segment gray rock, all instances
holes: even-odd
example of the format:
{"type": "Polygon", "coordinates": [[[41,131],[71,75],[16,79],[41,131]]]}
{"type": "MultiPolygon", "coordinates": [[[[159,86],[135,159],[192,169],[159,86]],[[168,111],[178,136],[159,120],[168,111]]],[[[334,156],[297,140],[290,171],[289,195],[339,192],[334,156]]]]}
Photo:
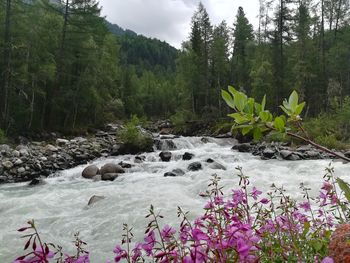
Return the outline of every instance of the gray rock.
{"type": "Polygon", "coordinates": [[[10,153],[11,151],[11,149],[9,145],[5,144],[1,144],[0,147],[0,152],[1,154],[6,155],[10,153]]]}
{"type": "Polygon", "coordinates": [[[171,158],[172,155],[171,152],[165,151],[163,153],[162,151],[159,155],[159,156],[163,162],[169,162],[171,158]]]}
{"type": "Polygon", "coordinates": [[[346,151],[344,154],[345,157],[350,158],[350,151],[346,151]]]}
{"type": "Polygon", "coordinates": [[[30,183],[29,182],[28,186],[33,186],[45,184],[45,181],[43,179],[39,178],[36,178],[32,179],[30,183]]]}
{"type": "Polygon", "coordinates": [[[202,167],[202,166],[200,162],[193,162],[195,163],[191,163],[188,167],[188,170],[193,171],[197,171],[203,168],[202,167]]]}
{"type": "Polygon", "coordinates": [[[269,159],[273,158],[275,154],[275,150],[274,150],[270,148],[266,148],[262,153],[264,157],[269,159]]]}
{"type": "Polygon", "coordinates": [[[87,179],[91,179],[96,176],[96,175],[100,173],[100,172],[99,168],[95,165],[91,165],[87,167],[83,170],[82,174],[82,178],[83,177],[87,179]]]}
{"type": "Polygon", "coordinates": [[[212,163],[215,162],[213,159],[209,158],[205,161],[208,163],[212,163]]]}
{"type": "Polygon", "coordinates": [[[240,152],[250,152],[253,148],[251,144],[249,143],[241,143],[243,144],[238,144],[233,146],[232,149],[234,150],[238,150],[240,152]]]}
{"type": "Polygon", "coordinates": [[[138,155],[140,156],[135,156],[134,161],[136,163],[141,163],[146,160],[146,157],[142,155],[138,155]]]}
{"type": "Polygon", "coordinates": [[[191,160],[194,156],[194,154],[187,152],[185,152],[182,157],[183,160],[191,160]]]}
{"type": "Polygon", "coordinates": [[[15,149],[12,153],[12,156],[17,157],[17,158],[20,157],[20,152],[16,150],[15,149]]]}
{"type": "Polygon", "coordinates": [[[18,166],[24,163],[23,162],[21,159],[16,159],[14,163],[14,165],[18,166]]]}
{"type": "Polygon", "coordinates": [[[313,147],[309,144],[307,145],[303,145],[297,148],[297,151],[302,152],[306,152],[307,151],[312,150],[313,147]]]}
{"type": "Polygon", "coordinates": [[[281,150],[280,152],[279,150],[280,156],[284,159],[288,159],[288,157],[292,155],[292,151],[286,150],[281,150]]]}
{"type": "Polygon", "coordinates": [[[114,163],[108,163],[103,166],[102,166],[100,170],[100,174],[102,175],[102,180],[104,180],[103,177],[104,174],[108,174],[109,173],[114,174],[114,173],[118,174],[121,173],[125,173],[124,169],[119,165],[114,163]]]}
{"type": "Polygon", "coordinates": [[[7,169],[10,169],[14,166],[12,162],[8,160],[7,161],[3,161],[2,164],[3,167],[7,169]]]}
{"type": "Polygon", "coordinates": [[[90,206],[98,202],[99,201],[103,200],[104,198],[105,200],[105,196],[102,196],[94,195],[89,199],[88,204],[88,206],[90,206]]]}
{"type": "Polygon", "coordinates": [[[130,168],[133,166],[131,164],[123,162],[121,162],[117,164],[119,165],[123,168],[125,169],[126,168],[130,168]]]}
{"type": "Polygon", "coordinates": [[[166,172],[164,175],[164,177],[171,177],[182,176],[186,173],[181,169],[174,169],[170,172],[166,172]]]}
{"type": "Polygon", "coordinates": [[[307,151],[303,154],[307,155],[305,156],[312,159],[316,159],[321,158],[321,156],[319,152],[311,150],[312,151],[307,151]]]}
{"type": "Polygon", "coordinates": [[[293,161],[300,160],[301,159],[299,155],[293,153],[293,154],[288,157],[287,159],[293,161]]]}
{"type": "Polygon", "coordinates": [[[221,170],[226,170],[226,167],[218,162],[215,161],[213,162],[208,166],[212,169],[221,170]]]}
{"type": "Polygon", "coordinates": [[[59,149],[54,146],[50,144],[49,144],[45,146],[45,151],[53,152],[57,152],[58,150],[59,149]]]}
{"type": "Polygon", "coordinates": [[[113,181],[120,175],[117,173],[106,173],[101,175],[101,180],[106,181],[113,181]]]}
{"type": "Polygon", "coordinates": [[[0,183],[6,183],[7,181],[7,177],[5,176],[0,176],[0,183]]]}
{"type": "Polygon", "coordinates": [[[56,138],[56,144],[59,146],[64,146],[68,144],[69,144],[69,140],[65,139],[58,138],[57,140],[56,138]]]}
{"type": "Polygon", "coordinates": [[[21,174],[27,171],[25,169],[24,167],[21,167],[17,169],[17,171],[20,175],[21,174]]]}
{"type": "Polygon", "coordinates": [[[206,143],[210,142],[209,141],[209,139],[205,137],[202,137],[201,140],[201,142],[206,143]]]}
{"type": "Polygon", "coordinates": [[[19,150],[20,155],[23,156],[28,156],[29,154],[29,153],[28,149],[23,148],[19,150]]]}

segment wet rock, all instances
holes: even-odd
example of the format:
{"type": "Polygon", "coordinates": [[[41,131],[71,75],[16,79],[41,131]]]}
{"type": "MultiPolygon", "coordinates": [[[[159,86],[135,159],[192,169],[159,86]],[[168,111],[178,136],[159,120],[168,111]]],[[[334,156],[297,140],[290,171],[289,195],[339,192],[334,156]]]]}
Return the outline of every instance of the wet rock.
{"type": "Polygon", "coordinates": [[[117,144],[115,144],[114,146],[113,144],[110,154],[112,156],[117,156],[119,155],[121,146],[117,144]]]}
{"type": "Polygon", "coordinates": [[[17,169],[17,173],[20,174],[27,172],[26,171],[24,167],[21,167],[17,169]]]}
{"type": "Polygon", "coordinates": [[[287,159],[287,160],[296,161],[301,159],[299,155],[293,153],[293,154],[290,155],[287,159]]]}
{"type": "Polygon", "coordinates": [[[304,152],[312,150],[312,146],[309,144],[307,145],[303,145],[297,148],[297,151],[302,152],[304,152]]]}
{"type": "Polygon", "coordinates": [[[212,158],[208,158],[206,161],[207,163],[211,163],[215,162],[212,158]]]}
{"type": "Polygon", "coordinates": [[[200,162],[193,162],[195,163],[191,163],[188,167],[188,170],[193,171],[197,171],[203,168],[202,167],[202,166],[200,162]]]}
{"type": "Polygon", "coordinates": [[[166,127],[162,128],[159,132],[160,135],[169,135],[171,132],[171,128],[164,128],[166,127]]]}
{"type": "Polygon", "coordinates": [[[218,138],[231,138],[232,137],[232,133],[231,132],[227,132],[227,133],[217,135],[217,136],[214,137],[218,138]]]}
{"type": "Polygon", "coordinates": [[[98,202],[99,201],[103,200],[104,198],[105,200],[105,196],[102,196],[94,195],[89,199],[88,204],[88,206],[90,206],[98,202]]]}
{"type": "Polygon", "coordinates": [[[11,152],[11,149],[9,145],[5,144],[1,144],[0,147],[0,152],[1,154],[6,156],[10,154],[9,153],[11,152]]]}
{"type": "Polygon", "coordinates": [[[172,152],[164,151],[160,153],[159,156],[163,162],[169,162],[171,158],[172,154],[170,153],[172,152]]]}
{"type": "Polygon", "coordinates": [[[23,161],[20,159],[16,159],[14,163],[15,166],[18,166],[23,164],[23,161]]]}
{"type": "Polygon", "coordinates": [[[17,157],[17,158],[20,157],[20,152],[16,150],[15,149],[12,153],[12,156],[17,157]]]}
{"type": "Polygon", "coordinates": [[[99,168],[95,165],[91,165],[87,167],[83,170],[82,174],[82,178],[83,177],[87,179],[91,179],[95,176],[100,173],[100,172],[99,168]]]}
{"type": "Polygon", "coordinates": [[[279,152],[280,156],[284,159],[288,159],[288,156],[289,158],[292,154],[292,151],[288,150],[280,150],[279,152]]]}
{"type": "Polygon", "coordinates": [[[322,158],[322,157],[319,152],[311,150],[312,151],[307,151],[304,153],[307,158],[314,159],[318,159],[322,158]]]}
{"type": "Polygon", "coordinates": [[[7,177],[5,176],[0,176],[0,183],[4,183],[7,182],[7,177]]]}
{"type": "Polygon", "coordinates": [[[117,164],[112,163],[108,163],[103,166],[102,166],[100,170],[100,174],[102,175],[102,180],[104,180],[103,177],[103,175],[108,174],[114,174],[125,173],[124,169],[119,165],[117,164]]]}
{"type": "Polygon", "coordinates": [[[113,181],[120,175],[117,173],[106,173],[101,175],[101,180],[106,181],[113,181]]]}
{"type": "Polygon", "coordinates": [[[346,151],[344,154],[345,157],[350,158],[350,151],[346,151]]]}
{"type": "Polygon", "coordinates": [[[201,142],[206,143],[210,142],[209,141],[209,139],[205,137],[202,137],[201,140],[201,142]]]}
{"type": "Polygon", "coordinates": [[[215,161],[213,162],[208,166],[212,169],[221,170],[226,170],[226,167],[220,163],[215,161]]]}
{"type": "Polygon", "coordinates": [[[275,153],[275,152],[274,150],[270,148],[266,148],[262,153],[264,157],[270,159],[274,157],[275,153]]]}
{"type": "Polygon", "coordinates": [[[238,150],[240,152],[250,152],[253,148],[251,144],[249,143],[241,143],[243,144],[238,144],[233,146],[232,149],[234,150],[238,150]]]}
{"type": "Polygon", "coordinates": [[[173,150],[178,149],[173,141],[174,140],[168,139],[156,139],[154,142],[157,150],[173,150]]]}
{"type": "Polygon", "coordinates": [[[33,186],[45,184],[45,181],[43,179],[39,178],[36,178],[32,179],[30,183],[29,182],[28,186],[33,186]]]}
{"type": "Polygon", "coordinates": [[[140,156],[135,156],[134,161],[136,163],[141,163],[145,161],[146,159],[146,157],[142,155],[138,155],[140,156]]]}
{"type": "Polygon", "coordinates": [[[170,172],[166,172],[164,175],[164,177],[171,177],[182,176],[186,173],[181,169],[175,169],[170,172]]]}
{"type": "Polygon", "coordinates": [[[194,156],[194,154],[187,152],[185,152],[182,157],[183,160],[191,160],[194,156]]]}
{"type": "Polygon", "coordinates": [[[2,165],[4,168],[9,170],[10,169],[14,166],[12,162],[8,160],[7,161],[3,161],[2,164],[2,165]]]}
{"type": "Polygon", "coordinates": [[[126,168],[130,168],[133,166],[131,164],[123,162],[121,162],[117,164],[119,165],[123,168],[125,169],[126,168]]]}

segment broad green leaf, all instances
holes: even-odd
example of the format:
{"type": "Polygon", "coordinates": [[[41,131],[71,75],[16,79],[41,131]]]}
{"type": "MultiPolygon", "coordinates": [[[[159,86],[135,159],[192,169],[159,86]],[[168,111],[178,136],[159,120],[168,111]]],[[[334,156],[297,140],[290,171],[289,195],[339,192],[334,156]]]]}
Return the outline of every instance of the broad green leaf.
{"type": "Polygon", "coordinates": [[[234,103],[236,107],[238,110],[239,111],[243,111],[247,102],[247,97],[244,93],[238,92],[237,92],[234,97],[234,103]]]}
{"type": "Polygon", "coordinates": [[[259,115],[260,119],[264,122],[268,122],[269,120],[269,112],[265,111],[263,111],[259,113],[259,115]]]}
{"type": "Polygon", "coordinates": [[[255,102],[254,104],[255,110],[255,112],[258,116],[262,110],[262,108],[261,104],[255,102]]]}
{"type": "Polygon", "coordinates": [[[345,196],[348,201],[349,203],[350,201],[350,188],[348,183],[347,183],[343,180],[339,178],[336,179],[338,180],[336,180],[340,188],[344,193],[345,196]]]}
{"type": "Polygon", "coordinates": [[[298,93],[294,90],[291,94],[288,101],[290,108],[293,113],[295,113],[296,109],[298,105],[298,93]]]}
{"type": "Polygon", "coordinates": [[[305,105],[305,102],[301,102],[303,103],[298,104],[297,109],[296,107],[295,113],[296,115],[300,115],[305,105]]]}
{"type": "Polygon", "coordinates": [[[234,109],[235,108],[235,104],[233,99],[232,97],[227,91],[223,90],[221,92],[222,97],[226,103],[229,107],[234,109]]]}
{"type": "Polygon", "coordinates": [[[242,135],[245,135],[249,133],[253,128],[252,126],[246,126],[248,127],[244,127],[242,130],[242,135]]]}
{"type": "Polygon", "coordinates": [[[262,100],[261,105],[262,109],[260,110],[264,111],[265,110],[266,102],[266,96],[265,94],[262,100]]]}
{"type": "Polygon", "coordinates": [[[283,132],[285,127],[285,123],[282,117],[276,117],[274,121],[274,126],[276,129],[277,130],[281,132],[283,132]]]}
{"type": "Polygon", "coordinates": [[[290,116],[291,114],[289,110],[285,107],[284,106],[280,106],[280,107],[284,112],[286,115],[290,116]]]}
{"type": "Polygon", "coordinates": [[[228,89],[229,91],[233,96],[239,92],[233,87],[231,86],[228,86],[228,89]]]}
{"type": "Polygon", "coordinates": [[[254,100],[253,98],[249,98],[246,105],[244,109],[244,112],[246,112],[250,114],[253,114],[254,112],[254,100]]]}
{"type": "Polygon", "coordinates": [[[253,132],[253,136],[254,140],[259,140],[261,139],[263,135],[261,129],[259,127],[255,127],[253,132]]]}
{"type": "Polygon", "coordinates": [[[233,114],[228,114],[229,117],[234,118],[235,122],[238,124],[242,124],[248,121],[249,121],[247,117],[239,113],[231,113],[233,114]]]}

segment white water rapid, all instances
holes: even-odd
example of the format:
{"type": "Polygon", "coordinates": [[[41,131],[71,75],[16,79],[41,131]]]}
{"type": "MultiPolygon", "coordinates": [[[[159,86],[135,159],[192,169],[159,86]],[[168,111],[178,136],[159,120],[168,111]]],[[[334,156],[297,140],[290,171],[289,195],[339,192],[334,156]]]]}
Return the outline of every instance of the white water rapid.
{"type": "MultiPolygon", "coordinates": [[[[24,225],[28,219],[35,219],[37,226],[45,241],[59,244],[71,252],[73,236],[78,230],[82,239],[88,243],[88,248],[91,253],[91,262],[96,263],[104,262],[108,259],[113,259],[113,248],[116,243],[120,243],[123,223],[127,223],[134,228],[135,240],[141,239],[148,221],[144,218],[151,204],[165,216],[163,223],[168,223],[173,226],[178,226],[179,222],[177,218],[177,206],[181,206],[185,210],[190,212],[190,217],[194,218],[201,214],[203,204],[207,201],[198,194],[206,190],[212,174],[216,173],[222,178],[221,183],[227,192],[238,185],[238,179],[235,167],[242,166],[245,174],[250,176],[251,185],[255,185],[259,190],[269,190],[272,183],[284,187],[295,198],[301,198],[302,194],[299,188],[301,182],[312,188],[311,194],[316,196],[321,185],[325,167],[329,164],[330,160],[284,161],[274,160],[262,161],[259,157],[255,157],[248,153],[241,153],[231,150],[231,145],[228,139],[209,139],[209,143],[202,143],[199,137],[181,138],[173,139],[178,149],[172,151],[172,158],[170,162],[160,162],[159,151],[145,154],[147,160],[140,164],[134,164],[134,156],[130,155],[120,156],[97,160],[93,162],[99,167],[108,162],[117,162],[124,161],[135,165],[114,181],[100,181],[96,182],[81,178],[81,172],[87,165],[63,171],[60,176],[46,179],[46,184],[33,187],[28,187],[26,183],[0,185],[0,263],[10,263],[18,256],[23,254],[24,241],[16,230],[24,225]],[[211,158],[225,166],[227,170],[213,170],[205,160],[211,158]],[[177,177],[164,177],[163,174],[177,168],[186,171],[186,175],[177,177]],[[187,171],[187,166],[194,161],[202,162],[203,169],[195,172],[187,171]],[[89,198],[94,195],[102,195],[106,198],[89,207],[87,205],[89,198]],[[184,152],[189,152],[195,155],[193,159],[185,162],[180,158],[184,152]]],[[[350,165],[339,162],[334,162],[335,174],[345,180],[350,181],[349,169],[350,165]]]]}

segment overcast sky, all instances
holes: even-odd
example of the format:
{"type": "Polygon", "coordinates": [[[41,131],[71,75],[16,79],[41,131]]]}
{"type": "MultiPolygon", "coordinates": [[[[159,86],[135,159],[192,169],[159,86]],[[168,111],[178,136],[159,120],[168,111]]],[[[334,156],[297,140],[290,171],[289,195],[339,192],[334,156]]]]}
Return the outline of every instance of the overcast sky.
{"type": "MultiPolygon", "coordinates": [[[[102,15],[106,16],[108,21],[117,24],[123,28],[126,28],[148,37],[153,37],[166,41],[177,48],[181,48],[181,42],[188,39],[190,27],[191,18],[198,6],[199,0],[100,0],[100,4],[103,8],[102,15]]],[[[222,20],[226,20],[229,26],[232,26],[239,6],[242,6],[249,20],[256,29],[258,22],[257,18],[259,7],[258,0],[201,0],[208,11],[212,24],[219,24],[222,20]]]]}

